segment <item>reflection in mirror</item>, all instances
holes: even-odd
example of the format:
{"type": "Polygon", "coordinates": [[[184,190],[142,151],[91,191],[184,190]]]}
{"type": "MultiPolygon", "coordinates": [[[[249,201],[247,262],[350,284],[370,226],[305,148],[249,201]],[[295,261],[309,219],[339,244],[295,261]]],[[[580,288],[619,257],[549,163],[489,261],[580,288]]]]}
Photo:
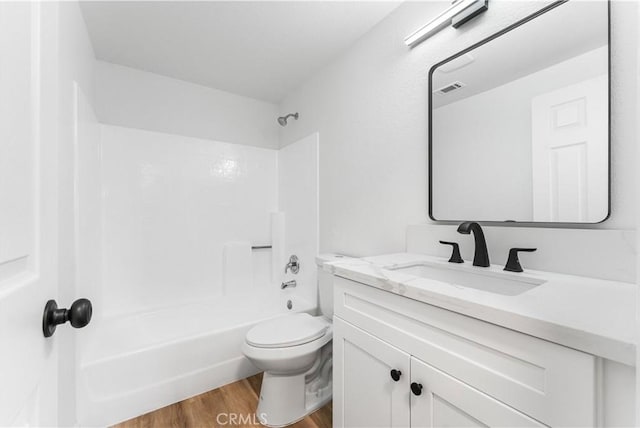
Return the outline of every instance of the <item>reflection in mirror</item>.
{"type": "Polygon", "coordinates": [[[462,52],[432,68],[430,75],[430,216],[437,220],[456,220],[593,223],[603,221],[609,215],[609,32],[608,3],[604,1],[569,2],[554,5],[542,13],[491,38],[474,48],[462,52]]]}

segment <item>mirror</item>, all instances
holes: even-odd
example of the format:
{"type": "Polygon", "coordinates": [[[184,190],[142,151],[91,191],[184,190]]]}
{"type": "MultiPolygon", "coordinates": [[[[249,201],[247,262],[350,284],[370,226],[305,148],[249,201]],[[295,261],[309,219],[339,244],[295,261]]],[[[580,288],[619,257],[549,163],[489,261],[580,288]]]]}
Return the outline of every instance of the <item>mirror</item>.
{"type": "Polygon", "coordinates": [[[606,1],[569,1],[555,3],[494,35],[432,67],[429,74],[429,216],[434,220],[460,221],[586,223],[605,221],[610,211],[609,182],[609,5],[606,1]]]}

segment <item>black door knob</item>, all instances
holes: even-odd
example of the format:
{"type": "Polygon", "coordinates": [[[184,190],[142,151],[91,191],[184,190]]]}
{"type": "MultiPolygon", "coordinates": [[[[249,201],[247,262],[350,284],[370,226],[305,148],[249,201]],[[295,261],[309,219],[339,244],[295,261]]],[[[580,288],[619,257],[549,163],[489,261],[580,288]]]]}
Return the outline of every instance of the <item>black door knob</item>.
{"type": "Polygon", "coordinates": [[[422,384],[421,384],[414,382],[410,385],[411,390],[414,395],[418,396],[422,394],[422,390],[423,388],[422,384]]]}
{"type": "Polygon", "coordinates": [[[75,328],[80,328],[84,327],[90,322],[92,315],[92,304],[88,299],[82,298],[75,301],[69,309],[59,309],[55,300],[49,300],[45,306],[43,317],[43,332],[45,337],[51,337],[56,329],[57,325],[62,324],[68,321],[75,328]]]}
{"type": "Polygon", "coordinates": [[[400,370],[392,369],[390,372],[391,377],[394,381],[398,382],[400,378],[402,373],[400,370]]]}

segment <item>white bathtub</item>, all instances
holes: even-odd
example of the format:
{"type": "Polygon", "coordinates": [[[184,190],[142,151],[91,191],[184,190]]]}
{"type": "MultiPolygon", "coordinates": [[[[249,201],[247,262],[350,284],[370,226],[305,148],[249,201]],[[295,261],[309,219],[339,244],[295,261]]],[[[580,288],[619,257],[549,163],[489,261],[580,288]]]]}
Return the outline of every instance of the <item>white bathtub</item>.
{"type": "Polygon", "coordinates": [[[257,369],[242,355],[240,347],[248,330],[258,322],[292,312],[313,312],[313,306],[288,292],[273,296],[256,294],[251,296],[228,296],[215,300],[174,307],[108,320],[96,320],[89,343],[82,345],[78,358],[77,393],[78,421],[81,426],[104,426],[114,424],[257,373],[257,369]],[[289,298],[293,304],[292,310],[286,309],[289,298]]]}

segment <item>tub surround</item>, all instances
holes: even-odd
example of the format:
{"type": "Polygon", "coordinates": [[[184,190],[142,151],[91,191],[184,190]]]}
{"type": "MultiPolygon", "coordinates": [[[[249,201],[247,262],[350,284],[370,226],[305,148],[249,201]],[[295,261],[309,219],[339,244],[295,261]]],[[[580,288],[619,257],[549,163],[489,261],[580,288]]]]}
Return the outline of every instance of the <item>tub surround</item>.
{"type": "MultiPolygon", "coordinates": [[[[102,252],[102,297],[99,315],[108,318],[240,292],[262,291],[270,275],[271,251],[252,252],[251,271],[241,287],[225,273],[223,245],[242,241],[254,244],[273,243],[271,213],[278,211],[278,152],[273,150],[107,125],[101,125],[101,178],[102,194],[100,218],[95,222],[102,225],[103,237],[102,247],[87,245],[86,250],[102,252]]],[[[94,179],[89,172],[78,181],[94,179]]]]}
{"type": "MultiPolygon", "coordinates": [[[[631,366],[635,365],[635,312],[636,288],[635,284],[527,269],[526,261],[522,260],[525,272],[521,275],[547,281],[519,295],[509,296],[469,288],[465,288],[388,269],[423,263],[446,263],[448,258],[408,253],[386,255],[326,263],[323,268],[335,275],[415,300],[485,321],[597,356],[631,366]]],[[[481,269],[496,275],[504,274],[502,265],[493,265],[487,268],[473,267],[468,261],[459,268],[472,270],[481,269]]]]}
{"type": "MultiPolygon", "coordinates": [[[[283,245],[284,253],[277,256],[280,264],[273,268],[275,274],[274,283],[279,283],[293,279],[297,279],[298,283],[316,283],[316,267],[313,261],[318,253],[318,227],[319,223],[318,180],[318,168],[320,136],[314,133],[278,151],[278,207],[285,217],[286,229],[282,232],[284,241],[283,245]],[[290,256],[295,254],[301,260],[298,274],[284,273],[284,267],[290,256]]],[[[313,303],[317,302],[317,287],[298,287],[298,293],[306,300],[313,303]]]]}

